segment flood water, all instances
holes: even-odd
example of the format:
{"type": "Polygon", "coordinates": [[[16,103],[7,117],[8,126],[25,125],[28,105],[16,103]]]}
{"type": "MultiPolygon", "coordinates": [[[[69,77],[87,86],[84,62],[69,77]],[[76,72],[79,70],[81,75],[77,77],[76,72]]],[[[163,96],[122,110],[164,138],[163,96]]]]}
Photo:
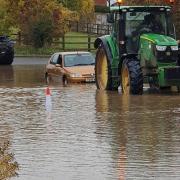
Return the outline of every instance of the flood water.
{"type": "Polygon", "coordinates": [[[124,96],[116,92],[105,92],[96,90],[95,84],[72,84],[65,87],[60,84],[54,84],[50,85],[52,96],[52,111],[47,113],[45,109],[45,92],[46,84],[44,78],[44,64],[40,63],[32,64],[18,63],[11,66],[0,66],[0,138],[1,142],[9,142],[8,152],[14,154],[14,160],[18,163],[19,169],[17,170],[18,176],[10,178],[13,180],[116,180],[172,180],[180,180],[180,95],[176,93],[145,93],[141,96],[124,96]]]}

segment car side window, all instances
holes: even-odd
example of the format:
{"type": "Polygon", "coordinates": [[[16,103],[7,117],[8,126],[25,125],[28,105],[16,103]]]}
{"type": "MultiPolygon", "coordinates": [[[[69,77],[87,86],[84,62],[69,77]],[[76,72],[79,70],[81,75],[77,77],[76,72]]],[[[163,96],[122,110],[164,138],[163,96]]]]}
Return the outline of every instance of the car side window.
{"type": "Polygon", "coordinates": [[[57,64],[58,62],[58,60],[59,54],[55,54],[51,59],[50,63],[51,61],[51,64],[57,64]]]}

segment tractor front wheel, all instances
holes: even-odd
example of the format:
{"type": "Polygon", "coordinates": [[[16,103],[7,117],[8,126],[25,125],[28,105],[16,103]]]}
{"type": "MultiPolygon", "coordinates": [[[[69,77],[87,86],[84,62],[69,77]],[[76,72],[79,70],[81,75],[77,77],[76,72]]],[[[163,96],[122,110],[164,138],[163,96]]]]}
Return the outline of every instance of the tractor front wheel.
{"type": "Polygon", "coordinates": [[[98,49],[96,54],[95,71],[95,75],[96,85],[98,89],[105,90],[111,90],[112,83],[111,78],[111,69],[110,62],[109,62],[105,51],[103,47],[99,47],[99,49],[98,49]]]}
{"type": "Polygon", "coordinates": [[[140,64],[138,60],[131,59],[128,59],[124,60],[122,65],[121,72],[121,80],[122,92],[125,94],[142,94],[143,92],[143,75],[141,69],[140,64]]]}

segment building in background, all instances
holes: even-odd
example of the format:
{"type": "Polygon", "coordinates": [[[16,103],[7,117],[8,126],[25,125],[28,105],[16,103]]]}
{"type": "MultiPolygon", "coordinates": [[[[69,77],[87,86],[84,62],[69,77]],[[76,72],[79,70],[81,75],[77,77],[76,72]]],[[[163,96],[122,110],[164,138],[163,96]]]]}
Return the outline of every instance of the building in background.
{"type": "MultiPolygon", "coordinates": [[[[107,28],[110,28],[106,25],[108,25],[107,22],[107,13],[109,10],[107,6],[108,5],[108,1],[106,0],[95,0],[95,24],[97,25],[95,25],[98,30],[98,32],[104,34],[104,32],[108,31],[107,30],[107,28]],[[102,29],[106,29],[106,30],[102,30],[102,29]]],[[[115,0],[110,0],[113,1],[115,0]]]]}

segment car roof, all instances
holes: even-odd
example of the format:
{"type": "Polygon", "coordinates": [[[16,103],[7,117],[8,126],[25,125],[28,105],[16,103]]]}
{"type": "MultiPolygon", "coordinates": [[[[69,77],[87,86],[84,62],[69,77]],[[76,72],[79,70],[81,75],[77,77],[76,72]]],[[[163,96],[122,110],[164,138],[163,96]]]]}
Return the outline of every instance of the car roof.
{"type": "Polygon", "coordinates": [[[69,51],[65,52],[57,52],[53,54],[65,55],[78,54],[91,54],[91,53],[87,51],[88,52],[84,51],[69,51]]]}

